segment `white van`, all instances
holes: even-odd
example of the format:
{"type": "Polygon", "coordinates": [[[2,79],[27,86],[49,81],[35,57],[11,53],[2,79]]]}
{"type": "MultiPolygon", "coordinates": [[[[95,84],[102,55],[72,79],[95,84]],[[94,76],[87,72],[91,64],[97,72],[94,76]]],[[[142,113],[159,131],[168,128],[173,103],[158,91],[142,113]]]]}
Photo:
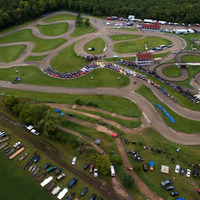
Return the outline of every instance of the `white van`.
{"type": "Polygon", "coordinates": [[[111,176],[115,176],[115,171],[114,166],[110,166],[111,176]]]}

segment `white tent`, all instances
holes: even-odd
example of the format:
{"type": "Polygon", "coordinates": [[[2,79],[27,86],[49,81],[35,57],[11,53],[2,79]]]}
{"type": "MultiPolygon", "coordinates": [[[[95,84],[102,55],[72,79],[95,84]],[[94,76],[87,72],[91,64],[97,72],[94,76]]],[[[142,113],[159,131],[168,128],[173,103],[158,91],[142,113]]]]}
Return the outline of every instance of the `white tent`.
{"type": "Polygon", "coordinates": [[[164,173],[169,174],[169,166],[161,165],[161,172],[164,173]]]}

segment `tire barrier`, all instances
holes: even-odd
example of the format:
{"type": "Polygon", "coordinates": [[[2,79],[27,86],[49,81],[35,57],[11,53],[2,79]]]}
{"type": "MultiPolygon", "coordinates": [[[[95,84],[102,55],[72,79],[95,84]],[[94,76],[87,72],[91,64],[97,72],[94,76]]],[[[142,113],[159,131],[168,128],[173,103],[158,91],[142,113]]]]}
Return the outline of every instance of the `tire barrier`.
{"type": "Polygon", "coordinates": [[[167,113],[164,108],[161,108],[163,107],[158,104],[156,104],[157,107],[161,109],[164,113],[170,120],[172,123],[175,123],[175,121],[172,116],[167,113]]]}

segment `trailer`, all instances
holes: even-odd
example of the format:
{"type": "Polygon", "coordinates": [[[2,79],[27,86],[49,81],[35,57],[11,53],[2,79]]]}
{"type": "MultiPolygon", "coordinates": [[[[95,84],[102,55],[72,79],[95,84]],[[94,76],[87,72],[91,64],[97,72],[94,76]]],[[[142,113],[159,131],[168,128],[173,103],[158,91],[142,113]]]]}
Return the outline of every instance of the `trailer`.
{"type": "Polygon", "coordinates": [[[14,154],[15,150],[14,148],[12,149],[10,149],[12,150],[7,153],[6,154],[7,157],[12,156],[10,155],[14,154]]]}
{"type": "Polygon", "coordinates": [[[20,162],[26,158],[28,154],[26,153],[22,155],[18,160],[19,162],[20,160],[20,162]]]}
{"type": "Polygon", "coordinates": [[[0,146],[0,150],[1,150],[9,144],[7,142],[5,143],[0,146]]]}
{"type": "Polygon", "coordinates": [[[68,190],[69,189],[65,188],[58,194],[57,198],[60,200],[67,194],[68,190]]]}
{"type": "Polygon", "coordinates": [[[40,175],[36,180],[38,182],[42,181],[45,177],[47,175],[44,173],[40,175]]]}
{"type": "Polygon", "coordinates": [[[51,190],[55,187],[56,183],[57,182],[54,182],[50,184],[46,189],[48,192],[53,191],[51,190]]]}
{"type": "Polygon", "coordinates": [[[33,171],[32,177],[34,177],[40,172],[41,168],[39,167],[38,166],[34,172],[33,171]]]}
{"type": "Polygon", "coordinates": [[[23,151],[26,149],[23,147],[21,148],[16,152],[9,157],[10,161],[11,160],[14,158],[23,151]]]}
{"type": "Polygon", "coordinates": [[[2,143],[10,139],[8,135],[7,137],[2,138],[0,141],[0,143],[2,143]]]}
{"type": "Polygon", "coordinates": [[[50,176],[42,182],[40,183],[41,187],[44,187],[45,186],[53,180],[53,176],[50,176]]]}
{"type": "Polygon", "coordinates": [[[53,195],[55,195],[60,191],[61,187],[60,186],[56,186],[58,187],[55,187],[51,193],[53,195]]]}
{"type": "Polygon", "coordinates": [[[23,169],[25,170],[31,165],[33,161],[37,156],[37,154],[35,152],[34,155],[28,160],[30,161],[27,161],[23,169]]]}

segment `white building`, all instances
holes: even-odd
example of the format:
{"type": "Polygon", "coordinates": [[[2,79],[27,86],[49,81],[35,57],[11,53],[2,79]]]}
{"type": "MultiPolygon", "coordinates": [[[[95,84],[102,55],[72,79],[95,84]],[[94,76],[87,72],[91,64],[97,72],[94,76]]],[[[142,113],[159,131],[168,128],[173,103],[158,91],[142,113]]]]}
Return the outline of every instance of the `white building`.
{"type": "Polygon", "coordinates": [[[135,61],[136,65],[141,65],[139,66],[146,65],[152,65],[153,64],[153,60],[151,54],[149,53],[137,53],[136,56],[136,60],[135,61]]]}

